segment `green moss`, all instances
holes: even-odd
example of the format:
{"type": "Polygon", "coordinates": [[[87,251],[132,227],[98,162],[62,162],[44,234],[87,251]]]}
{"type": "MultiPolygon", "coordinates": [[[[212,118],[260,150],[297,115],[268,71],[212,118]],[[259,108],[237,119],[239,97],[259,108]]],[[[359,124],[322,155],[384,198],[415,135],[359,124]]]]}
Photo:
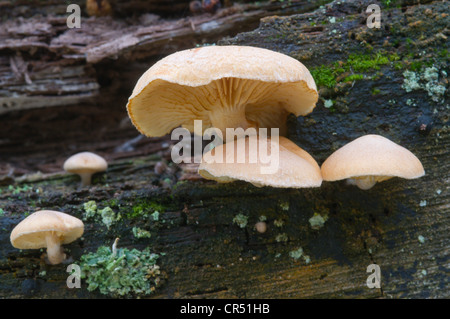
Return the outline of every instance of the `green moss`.
{"type": "Polygon", "coordinates": [[[397,61],[401,58],[396,54],[387,55],[379,52],[378,53],[368,54],[353,54],[349,56],[345,62],[337,62],[331,65],[322,65],[311,69],[311,73],[317,85],[331,88],[335,87],[338,82],[351,82],[364,79],[364,74],[361,73],[373,70],[379,70],[380,66],[389,64],[391,62],[397,61]],[[357,73],[346,76],[342,79],[338,80],[340,75],[346,73],[359,72],[357,73]]]}
{"type": "Polygon", "coordinates": [[[109,247],[102,246],[94,253],[89,253],[82,256],[80,260],[81,276],[85,280],[88,285],[87,290],[92,291],[98,290],[102,294],[114,297],[131,295],[136,296],[145,295],[149,295],[154,292],[156,288],[160,286],[161,280],[161,273],[159,267],[156,262],[160,255],[151,252],[148,248],[142,250],[122,248],[117,250],[114,255],[109,247]]]}
{"type": "Polygon", "coordinates": [[[350,55],[347,61],[346,68],[351,68],[355,71],[360,72],[364,72],[370,69],[374,69],[376,70],[380,69],[380,65],[387,65],[390,61],[388,56],[385,56],[380,53],[370,55],[362,54],[354,54],[350,55]]]}
{"type": "Polygon", "coordinates": [[[120,206],[119,203],[118,199],[113,198],[113,199],[108,200],[104,202],[104,206],[108,206],[114,208],[112,207],[116,207],[120,206]]]}
{"type": "Polygon", "coordinates": [[[405,67],[403,63],[401,62],[395,62],[394,64],[394,68],[397,70],[401,70],[405,67]]]}
{"type": "Polygon", "coordinates": [[[399,6],[401,5],[400,1],[396,0],[381,0],[381,3],[387,8],[399,6]]]}
{"type": "Polygon", "coordinates": [[[136,218],[147,217],[157,212],[158,212],[158,214],[153,216],[153,219],[156,220],[159,218],[159,213],[164,212],[166,208],[162,205],[156,202],[152,201],[147,201],[143,200],[133,205],[130,210],[128,210],[124,213],[127,218],[136,218]],[[157,219],[154,219],[156,215],[157,219]]]}
{"type": "Polygon", "coordinates": [[[5,194],[17,195],[23,193],[30,192],[28,191],[33,191],[33,187],[26,184],[22,184],[24,185],[19,185],[15,186],[11,185],[6,186],[8,187],[0,188],[0,194],[6,193],[5,194]]]}
{"type": "Polygon", "coordinates": [[[448,59],[450,58],[450,54],[447,49],[443,49],[438,52],[438,57],[445,59],[449,60],[448,59]]]}
{"type": "Polygon", "coordinates": [[[351,82],[364,79],[364,75],[362,74],[353,74],[348,76],[343,79],[343,82],[351,82]]]}
{"type": "Polygon", "coordinates": [[[323,65],[320,66],[312,69],[311,70],[311,74],[313,77],[315,81],[318,86],[323,86],[331,88],[335,86],[336,84],[336,72],[333,68],[323,65]]]}
{"type": "Polygon", "coordinates": [[[380,89],[376,88],[372,88],[371,92],[373,96],[374,95],[377,95],[381,93],[380,89]]]}

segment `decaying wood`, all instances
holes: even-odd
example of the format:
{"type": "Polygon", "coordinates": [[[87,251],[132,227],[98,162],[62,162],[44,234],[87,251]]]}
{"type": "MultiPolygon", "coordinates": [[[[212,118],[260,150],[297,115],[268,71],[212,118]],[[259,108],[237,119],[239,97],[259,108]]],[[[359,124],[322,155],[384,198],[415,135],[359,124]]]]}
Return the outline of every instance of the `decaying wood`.
{"type": "MultiPolygon", "coordinates": [[[[260,18],[269,14],[285,14],[304,11],[319,6],[303,1],[297,1],[284,6],[280,3],[239,4],[219,10],[213,15],[208,13],[192,16],[187,11],[181,19],[165,19],[155,15],[151,9],[139,11],[141,14],[134,19],[121,19],[114,16],[104,17],[82,17],[80,29],[68,29],[65,16],[48,16],[14,19],[3,21],[0,28],[0,113],[24,109],[62,105],[87,103],[99,97],[98,75],[93,65],[100,63],[109,64],[120,58],[129,63],[136,60],[154,61],[158,57],[180,49],[190,48],[205,41],[218,39],[224,35],[238,32],[255,25],[260,18]]],[[[124,1],[118,4],[140,7],[134,2],[124,1]]],[[[159,6],[160,2],[155,2],[154,6],[159,6]]],[[[136,1],[142,4],[148,2],[136,1]]]]}
{"type": "MultiPolygon", "coordinates": [[[[17,132],[8,140],[5,133],[0,150],[12,150],[9,156],[0,154],[6,175],[21,160],[24,171],[35,162],[54,165],[53,176],[25,175],[13,185],[0,187],[0,229],[0,297],[12,298],[31,297],[99,298],[104,296],[87,290],[84,282],[81,289],[67,289],[65,267],[46,265],[39,251],[19,251],[9,245],[9,233],[25,214],[40,209],[57,209],[79,217],[83,217],[83,203],[94,199],[101,208],[108,206],[117,211],[126,212],[142,202],[157,203],[163,207],[158,224],[146,217],[127,218],[108,230],[102,223],[87,221],[84,238],[64,247],[76,263],[85,254],[103,245],[109,246],[119,236],[122,247],[150,248],[157,253],[165,252],[158,263],[167,276],[164,284],[149,298],[449,298],[450,240],[449,236],[450,188],[450,136],[448,126],[448,95],[443,95],[435,102],[424,88],[407,92],[404,87],[404,72],[418,63],[424,64],[414,72],[433,66],[440,71],[439,82],[449,88],[441,70],[448,72],[448,6],[440,1],[389,8],[382,5],[383,23],[380,30],[367,29],[365,10],[372,1],[336,1],[317,10],[283,17],[266,17],[256,30],[221,40],[219,44],[253,45],[279,51],[299,59],[310,69],[344,64],[351,54],[398,56],[375,70],[365,71],[362,80],[338,83],[333,87],[320,86],[320,101],[310,116],[288,119],[289,138],[310,153],[320,165],[337,148],[364,134],[380,134],[409,149],[422,161],[427,175],[417,180],[392,179],[378,184],[371,190],[363,191],[343,182],[323,183],[319,189],[288,189],[258,188],[243,182],[220,184],[203,180],[191,180],[191,165],[170,165],[170,142],[166,139],[135,139],[137,134],[133,127],[119,125],[125,113],[123,102],[116,108],[90,108],[86,105],[64,108],[74,122],[45,109],[7,114],[0,130],[17,127],[36,133],[31,137],[30,150],[24,149],[25,139],[17,132]],[[77,177],[56,171],[64,158],[48,159],[45,154],[68,154],[87,146],[112,157],[107,174],[96,176],[93,187],[79,190],[77,177]],[[367,266],[377,263],[381,270],[381,288],[367,288],[367,266]],[[74,143],[72,148],[59,146],[54,136],[59,122],[68,130],[63,136],[74,143]],[[147,228],[152,234],[151,239],[136,239],[130,230],[136,226],[147,228]],[[263,216],[269,229],[261,235],[253,227],[263,216]],[[321,227],[313,226],[310,220],[316,213],[327,220],[321,227]],[[248,217],[248,223],[238,225],[234,219],[239,213],[248,217]],[[85,134],[75,133],[72,127],[84,124],[85,134]],[[126,146],[113,156],[115,148],[124,145],[132,147],[127,156],[126,146]],[[159,162],[169,163],[166,170],[155,169],[159,162]],[[333,102],[333,108],[325,108],[325,99],[333,102]],[[305,252],[301,258],[295,258],[300,247],[305,252]],[[97,129],[89,113],[100,122],[97,129]],[[46,152],[39,153],[38,146],[42,146],[46,152]],[[43,116],[41,124],[35,119],[43,116]]],[[[119,64],[139,56],[141,48],[120,48],[116,68],[124,70],[119,64]]],[[[124,102],[130,90],[114,91],[103,87],[111,95],[110,99],[124,102]]],[[[22,61],[15,59],[16,74],[26,83],[22,61]]],[[[19,174],[10,173],[7,184],[17,180],[19,174]]],[[[149,65],[134,64],[136,70],[144,71],[149,65]]]]}

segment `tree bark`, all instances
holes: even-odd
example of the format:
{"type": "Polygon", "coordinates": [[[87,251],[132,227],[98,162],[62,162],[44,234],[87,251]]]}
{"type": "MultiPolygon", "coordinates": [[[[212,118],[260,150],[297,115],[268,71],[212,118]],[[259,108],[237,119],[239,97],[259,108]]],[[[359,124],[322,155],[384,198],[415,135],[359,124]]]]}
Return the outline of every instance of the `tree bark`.
{"type": "MultiPolygon", "coordinates": [[[[324,182],[320,188],[292,189],[257,188],[244,182],[221,184],[194,178],[192,167],[170,164],[164,172],[155,173],[155,165],[170,159],[170,141],[166,139],[144,139],[134,144],[133,151],[114,153],[115,143],[100,145],[83,143],[110,156],[111,164],[107,173],[96,177],[92,188],[77,189],[78,179],[60,172],[49,175],[10,175],[15,184],[1,188],[0,203],[3,213],[0,219],[0,284],[0,298],[35,297],[101,298],[101,293],[87,291],[85,283],[78,289],[67,289],[65,265],[52,266],[46,265],[39,251],[19,251],[9,245],[9,233],[25,214],[40,209],[55,209],[82,218],[84,202],[95,200],[99,208],[109,207],[127,217],[109,229],[100,222],[87,221],[83,239],[64,246],[76,264],[81,256],[104,245],[110,246],[118,236],[120,247],[150,248],[157,253],[166,253],[157,261],[167,279],[150,298],[448,298],[449,241],[449,147],[447,79],[448,69],[448,7],[441,0],[419,5],[404,2],[389,8],[380,3],[382,15],[381,29],[368,29],[366,8],[374,1],[336,1],[321,8],[287,16],[264,17],[257,29],[218,41],[219,45],[231,44],[263,47],[287,54],[302,61],[314,74],[320,90],[320,102],[309,116],[288,119],[289,138],[310,153],[320,165],[335,149],[364,134],[380,134],[409,149],[422,161],[427,175],[414,181],[395,178],[379,183],[366,192],[343,182],[324,182]],[[375,263],[381,268],[381,288],[369,288],[367,267],[375,263]],[[147,207],[150,214],[155,204],[161,212],[158,223],[148,217],[129,215],[138,207],[147,207]],[[137,226],[149,230],[152,235],[149,239],[133,237],[131,229],[137,226]],[[407,71],[416,73],[420,84],[409,91],[407,71]],[[265,233],[258,233],[253,226],[264,218],[268,228],[265,233]],[[314,224],[311,218],[320,215],[325,223],[314,224]],[[237,223],[236,215],[246,216],[247,223],[237,223]],[[436,68],[438,78],[427,82],[436,68]]],[[[155,58],[156,49],[135,47],[138,43],[146,45],[145,34],[138,30],[130,33],[142,36],[133,44],[115,51],[118,56],[117,63],[127,63],[143,56],[155,58]]],[[[97,69],[113,53],[80,64],[97,69]]],[[[13,165],[9,158],[21,158],[19,148],[10,143],[8,147],[14,151],[11,157],[3,156],[1,161],[13,165]]],[[[120,101],[132,91],[119,90],[114,97],[120,101]]],[[[148,68],[137,63],[135,71],[148,68]]],[[[133,128],[120,131],[131,136],[133,128]]],[[[76,50],[64,44],[72,55],[76,50]]],[[[4,119],[18,119],[12,113],[4,119]]],[[[88,58],[89,46],[82,49],[88,58]]],[[[61,153],[74,152],[66,148],[61,153]]]]}

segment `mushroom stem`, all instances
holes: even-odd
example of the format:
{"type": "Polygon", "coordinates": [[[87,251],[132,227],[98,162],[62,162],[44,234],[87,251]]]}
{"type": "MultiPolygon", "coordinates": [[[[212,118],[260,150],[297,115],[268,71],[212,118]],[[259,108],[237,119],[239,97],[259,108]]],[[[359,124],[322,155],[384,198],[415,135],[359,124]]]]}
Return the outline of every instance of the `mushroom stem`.
{"type": "Polygon", "coordinates": [[[81,186],[87,186],[91,185],[91,183],[92,173],[88,172],[83,172],[85,173],[78,173],[81,179],[81,186]]]}
{"type": "Polygon", "coordinates": [[[56,233],[52,232],[53,233],[49,233],[46,237],[47,251],[47,256],[50,263],[54,265],[60,263],[65,260],[66,256],[62,251],[60,238],[59,237],[56,233]]]}
{"type": "Polygon", "coordinates": [[[361,189],[363,190],[367,190],[371,188],[378,182],[380,182],[388,179],[392,177],[390,176],[360,176],[362,177],[357,177],[348,179],[349,184],[355,185],[361,189]]]}
{"type": "Polygon", "coordinates": [[[218,108],[208,114],[213,127],[220,130],[223,136],[225,141],[229,139],[226,138],[226,129],[228,128],[236,130],[237,128],[241,128],[245,130],[251,127],[257,128],[257,124],[251,121],[248,121],[245,114],[245,107],[225,107],[221,108],[218,108]]]}

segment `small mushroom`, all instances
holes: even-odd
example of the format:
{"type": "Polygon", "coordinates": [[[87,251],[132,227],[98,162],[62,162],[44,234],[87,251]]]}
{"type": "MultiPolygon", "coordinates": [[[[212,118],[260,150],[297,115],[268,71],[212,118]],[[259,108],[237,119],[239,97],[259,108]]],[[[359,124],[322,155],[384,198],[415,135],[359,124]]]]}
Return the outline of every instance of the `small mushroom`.
{"type": "Polygon", "coordinates": [[[21,249],[34,249],[47,248],[47,255],[48,259],[51,264],[58,264],[65,260],[66,256],[63,252],[61,245],[70,243],[82,236],[84,229],[84,225],[82,221],[70,215],[61,212],[49,210],[41,210],[30,215],[20,222],[13,230],[10,237],[11,244],[16,248],[21,249]]]}
{"type": "Polygon", "coordinates": [[[320,187],[322,180],[320,168],[315,160],[308,153],[286,138],[279,136],[278,150],[278,154],[274,153],[276,140],[274,139],[254,135],[249,137],[245,137],[245,149],[243,148],[244,143],[239,143],[239,140],[233,143],[229,142],[218,146],[205,154],[199,167],[199,174],[205,178],[214,180],[221,183],[231,182],[237,180],[241,180],[249,182],[258,187],[265,186],[269,186],[281,188],[295,188],[320,187]],[[267,143],[268,155],[274,157],[277,168],[268,174],[267,170],[264,174],[263,169],[271,166],[257,154],[250,155],[250,151],[255,152],[254,146],[260,147],[262,142],[267,143]],[[216,156],[216,152],[223,155],[222,163],[213,160],[216,156]],[[237,158],[240,154],[245,154],[245,160],[242,161],[237,158]],[[230,146],[234,144],[234,151],[230,146]]]}
{"type": "Polygon", "coordinates": [[[405,148],[379,135],[364,135],[345,145],[336,151],[326,159],[321,168],[322,176],[325,181],[333,181],[345,179],[349,179],[350,183],[355,185],[364,190],[372,188],[377,183],[395,177],[399,177],[407,179],[419,178],[425,174],[424,169],[420,161],[415,155],[405,148]]]}
{"type": "Polygon", "coordinates": [[[267,226],[266,222],[262,221],[260,221],[255,224],[255,228],[258,233],[265,233],[267,230],[267,226]]]}
{"type": "Polygon", "coordinates": [[[106,171],[108,165],[105,159],[99,155],[89,152],[81,152],[70,157],[66,160],[63,167],[65,171],[72,173],[78,174],[81,179],[82,186],[86,186],[91,184],[91,179],[93,174],[99,172],[106,171]]]}
{"type": "Polygon", "coordinates": [[[316,84],[308,69],[296,59],[280,53],[265,49],[247,46],[207,46],[174,53],[160,60],[145,72],[138,81],[127,104],[128,115],[136,128],[144,135],[154,137],[166,135],[174,128],[182,126],[193,132],[195,120],[202,120],[203,131],[211,127],[219,129],[226,138],[226,128],[279,128],[281,136],[285,132],[288,113],[293,113],[297,116],[309,114],[315,106],[318,99],[316,84]]]}

